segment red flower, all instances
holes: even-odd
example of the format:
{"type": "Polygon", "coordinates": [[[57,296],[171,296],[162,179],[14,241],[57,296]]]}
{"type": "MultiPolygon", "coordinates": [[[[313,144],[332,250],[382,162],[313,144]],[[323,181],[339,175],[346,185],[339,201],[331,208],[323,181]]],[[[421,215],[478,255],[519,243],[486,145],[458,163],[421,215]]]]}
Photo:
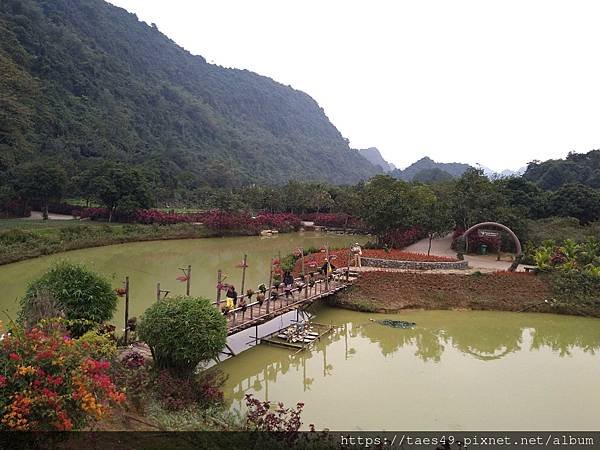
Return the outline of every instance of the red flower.
{"type": "Polygon", "coordinates": [[[17,361],[21,360],[21,356],[16,353],[13,352],[9,354],[9,359],[16,361],[17,361]]]}
{"type": "Polygon", "coordinates": [[[7,378],[5,376],[1,375],[0,376],[0,387],[4,387],[6,384],[7,378]]]}

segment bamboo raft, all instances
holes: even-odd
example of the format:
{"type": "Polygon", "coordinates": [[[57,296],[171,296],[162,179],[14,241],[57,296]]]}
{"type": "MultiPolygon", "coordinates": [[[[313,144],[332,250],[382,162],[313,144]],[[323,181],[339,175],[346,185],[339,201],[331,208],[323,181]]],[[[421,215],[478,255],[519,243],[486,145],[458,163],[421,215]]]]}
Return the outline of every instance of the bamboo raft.
{"type": "Polygon", "coordinates": [[[293,324],[281,330],[276,331],[260,339],[261,343],[265,343],[290,349],[296,351],[296,353],[309,348],[313,344],[329,333],[334,329],[333,325],[322,324],[311,322],[306,322],[301,324],[293,324]]]}

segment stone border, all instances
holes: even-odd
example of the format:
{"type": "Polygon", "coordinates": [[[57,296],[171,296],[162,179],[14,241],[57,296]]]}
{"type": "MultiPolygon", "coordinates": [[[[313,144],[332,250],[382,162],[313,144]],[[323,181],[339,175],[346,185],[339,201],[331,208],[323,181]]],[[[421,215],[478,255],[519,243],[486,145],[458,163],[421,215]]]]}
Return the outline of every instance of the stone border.
{"type": "Polygon", "coordinates": [[[464,270],[468,268],[468,261],[466,260],[451,262],[435,262],[413,261],[407,261],[384,259],[361,257],[362,266],[367,267],[402,269],[425,270],[464,270]]]}

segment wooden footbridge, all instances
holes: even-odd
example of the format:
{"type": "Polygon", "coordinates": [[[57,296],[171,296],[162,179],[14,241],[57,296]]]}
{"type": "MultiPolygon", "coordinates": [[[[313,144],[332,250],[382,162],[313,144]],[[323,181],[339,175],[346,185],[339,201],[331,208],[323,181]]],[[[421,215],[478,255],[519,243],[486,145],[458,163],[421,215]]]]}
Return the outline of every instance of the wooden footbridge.
{"type": "MultiPolygon", "coordinates": [[[[283,290],[272,287],[267,291],[264,302],[252,301],[244,306],[233,309],[226,312],[228,332],[228,336],[235,334],[252,327],[260,325],[284,314],[311,304],[317,300],[331,296],[349,287],[358,276],[345,269],[336,271],[328,277],[322,276],[317,279],[313,277],[296,278],[296,287],[287,293],[283,290]]],[[[238,296],[238,303],[247,300],[247,295],[238,296]]],[[[219,308],[223,302],[218,301],[213,303],[219,308]]]]}

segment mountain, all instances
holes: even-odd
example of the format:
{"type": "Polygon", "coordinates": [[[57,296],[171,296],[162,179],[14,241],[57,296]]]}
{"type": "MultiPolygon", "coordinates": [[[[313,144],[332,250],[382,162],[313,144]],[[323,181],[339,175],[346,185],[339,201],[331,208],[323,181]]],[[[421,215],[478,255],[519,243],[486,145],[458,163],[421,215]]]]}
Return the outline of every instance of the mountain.
{"type": "Polygon", "coordinates": [[[305,93],[249,71],[225,68],[207,63],[204,58],[190,54],[152,26],[139,21],[135,15],[100,0],[1,0],[0,5],[0,157],[0,175],[22,162],[44,156],[55,156],[74,174],[94,160],[116,160],[141,169],[163,187],[192,189],[207,184],[280,183],[293,179],[329,181],[335,183],[353,183],[380,172],[349,145],[314,99],[305,93]]]}
{"type": "Polygon", "coordinates": [[[391,172],[391,175],[399,179],[406,181],[413,181],[417,174],[421,173],[419,178],[427,178],[431,176],[438,178],[442,177],[445,178],[445,176],[436,171],[431,173],[432,169],[437,169],[448,174],[452,178],[460,177],[463,173],[471,167],[470,165],[461,163],[439,163],[434,161],[428,157],[424,157],[402,170],[396,169],[391,172]],[[429,172],[420,173],[428,170],[429,172]]]}
{"type": "Polygon", "coordinates": [[[499,172],[493,170],[485,166],[479,166],[484,172],[484,174],[490,178],[505,178],[515,176],[521,176],[525,171],[527,167],[526,166],[515,170],[506,169],[499,172]]]}
{"type": "Polygon", "coordinates": [[[593,150],[586,153],[569,153],[565,159],[548,160],[543,162],[535,161],[529,163],[523,177],[528,180],[537,183],[542,189],[551,190],[555,190],[566,184],[575,183],[579,183],[595,189],[600,189],[600,150],[593,150]]]}
{"type": "Polygon", "coordinates": [[[386,161],[382,156],[379,150],[375,147],[371,147],[366,149],[359,149],[358,152],[372,164],[387,173],[395,169],[394,165],[386,161]]]}

